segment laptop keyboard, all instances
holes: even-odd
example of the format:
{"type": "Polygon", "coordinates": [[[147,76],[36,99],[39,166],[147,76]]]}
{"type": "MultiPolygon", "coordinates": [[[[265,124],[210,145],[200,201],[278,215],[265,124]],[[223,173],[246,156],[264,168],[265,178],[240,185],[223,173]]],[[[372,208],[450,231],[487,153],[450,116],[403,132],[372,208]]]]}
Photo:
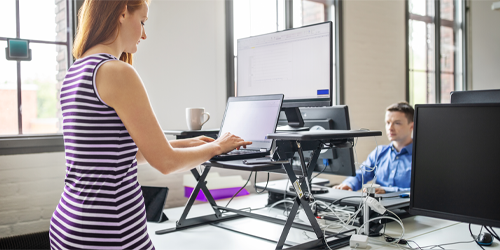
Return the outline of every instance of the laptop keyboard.
{"type": "Polygon", "coordinates": [[[260,152],[255,150],[249,150],[241,149],[239,150],[234,150],[227,153],[227,155],[238,155],[247,154],[260,152]]]}

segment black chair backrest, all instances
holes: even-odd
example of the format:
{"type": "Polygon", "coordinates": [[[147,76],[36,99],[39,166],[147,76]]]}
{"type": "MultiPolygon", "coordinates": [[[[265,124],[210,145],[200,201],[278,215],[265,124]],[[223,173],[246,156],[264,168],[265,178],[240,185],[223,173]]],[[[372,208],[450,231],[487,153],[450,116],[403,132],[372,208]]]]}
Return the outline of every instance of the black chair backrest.
{"type": "Polygon", "coordinates": [[[495,89],[491,90],[487,90],[465,91],[455,91],[451,93],[451,103],[453,104],[466,103],[500,103],[500,89],[495,89]]]}
{"type": "Polygon", "coordinates": [[[41,232],[21,235],[13,236],[2,238],[0,238],[0,249],[50,249],[49,231],[41,232]]]}

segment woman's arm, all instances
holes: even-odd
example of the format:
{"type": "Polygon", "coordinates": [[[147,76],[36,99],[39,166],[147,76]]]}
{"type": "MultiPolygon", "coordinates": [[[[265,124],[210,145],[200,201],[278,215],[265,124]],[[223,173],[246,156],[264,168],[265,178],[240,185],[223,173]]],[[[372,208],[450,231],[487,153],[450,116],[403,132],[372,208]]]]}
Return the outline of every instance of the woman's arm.
{"type": "MultiPolygon", "coordinates": [[[[199,136],[197,137],[186,139],[181,139],[173,140],[169,141],[170,143],[173,148],[182,148],[193,147],[203,145],[207,143],[215,141],[215,139],[209,137],[203,136],[199,136]]],[[[137,160],[139,165],[148,163],[147,161],[142,154],[140,150],[138,150],[136,157],[137,160]]]]}
{"type": "Polygon", "coordinates": [[[96,79],[96,86],[102,100],[108,105],[115,109],[140,151],[139,160],[143,162],[144,160],[164,174],[180,171],[188,170],[208,160],[215,155],[230,151],[235,148],[251,144],[234,135],[229,134],[225,134],[213,142],[194,147],[184,148],[174,148],[167,140],[158,122],[151,106],[144,86],[139,76],[132,66],[120,61],[109,61],[101,66],[97,72],[96,79]]]}
{"type": "Polygon", "coordinates": [[[177,148],[183,148],[199,146],[208,143],[215,141],[215,139],[209,137],[203,136],[199,136],[197,137],[185,139],[181,139],[173,140],[169,141],[172,147],[177,148]]]}

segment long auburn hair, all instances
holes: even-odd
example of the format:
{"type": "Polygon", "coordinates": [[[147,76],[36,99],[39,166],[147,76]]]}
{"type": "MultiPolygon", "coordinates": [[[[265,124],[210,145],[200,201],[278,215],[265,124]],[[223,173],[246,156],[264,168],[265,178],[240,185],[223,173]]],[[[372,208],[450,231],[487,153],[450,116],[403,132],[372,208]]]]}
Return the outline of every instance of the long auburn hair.
{"type": "MultiPolygon", "coordinates": [[[[89,49],[98,44],[105,42],[114,34],[117,34],[113,41],[117,38],[120,24],[119,17],[126,5],[129,13],[132,13],[141,7],[141,5],[145,3],[149,5],[151,0],[85,0],[78,13],[78,18],[79,22],[72,52],[74,57],[78,59],[89,49]]],[[[123,52],[119,59],[132,65],[132,53],[123,52]]]]}

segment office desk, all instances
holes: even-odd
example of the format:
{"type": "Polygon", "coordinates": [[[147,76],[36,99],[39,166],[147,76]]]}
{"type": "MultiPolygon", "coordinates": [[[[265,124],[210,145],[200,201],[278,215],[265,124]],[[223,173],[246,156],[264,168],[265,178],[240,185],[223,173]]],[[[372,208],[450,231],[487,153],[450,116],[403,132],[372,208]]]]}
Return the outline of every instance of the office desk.
{"type": "MultiPolygon", "coordinates": [[[[322,231],[308,203],[311,201],[309,193],[301,190],[308,190],[310,180],[321,150],[326,148],[341,147],[352,147],[352,137],[362,137],[379,136],[383,133],[376,131],[342,130],[326,130],[324,131],[314,131],[268,134],[267,138],[276,140],[275,152],[272,157],[275,162],[263,164],[247,165],[240,161],[228,161],[222,162],[212,161],[204,163],[205,168],[201,174],[195,169],[191,171],[197,183],[177,223],[175,228],[168,228],[156,231],[158,235],[176,232],[207,224],[218,225],[229,220],[245,217],[262,220],[283,226],[281,234],[278,240],[268,239],[277,242],[276,249],[283,249],[284,245],[293,246],[289,249],[316,248],[328,245],[332,247],[349,244],[347,234],[353,230],[346,230],[333,235],[322,231]],[[294,186],[297,194],[285,223],[281,219],[269,217],[257,214],[217,205],[207,188],[205,178],[212,167],[249,171],[272,171],[284,168],[291,182],[294,186]],[[187,218],[194,203],[194,199],[199,191],[203,191],[214,212],[213,214],[187,218]],[[288,236],[293,227],[297,229],[313,231],[316,237],[306,237],[313,240],[292,242],[288,236]],[[297,152],[300,158],[303,176],[297,177],[289,160],[297,152]],[[294,216],[301,205],[304,212],[308,225],[304,225],[294,222],[294,216]],[[306,165],[303,151],[311,150],[313,152],[306,165]],[[227,216],[223,212],[230,212],[235,214],[227,216]]],[[[228,229],[227,224],[224,228],[228,229]]]]}
{"type": "MultiPolygon", "coordinates": [[[[321,201],[329,203],[348,197],[356,196],[360,196],[359,198],[351,198],[343,200],[339,203],[342,205],[358,206],[361,202],[361,193],[349,191],[330,188],[322,187],[327,189],[329,193],[319,194],[315,194],[314,198],[321,201]]],[[[289,187],[292,186],[290,182],[286,180],[276,180],[268,183],[262,182],[256,183],[256,187],[260,189],[264,189],[267,184],[267,190],[271,191],[275,193],[282,193],[286,190],[287,195],[295,196],[297,194],[294,192],[289,190],[289,187]]],[[[410,198],[390,197],[392,198],[382,198],[380,201],[382,205],[388,209],[404,208],[409,206],[410,198]]]]}
{"type": "MultiPolygon", "coordinates": [[[[177,207],[163,210],[170,220],[162,223],[147,223],[148,232],[156,249],[211,249],[226,250],[243,249],[275,249],[276,243],[219,228],[214,226],[207,225],[196,227],[190,229],[169,234],[159,235],[155,235],[155,231],[165,228],[174,228],[176,220],[180,217],[184,207],[177,207]]],[[[410,240],[416,241],[421,247],[432,245],[472,240],[469,233],[467,224],[421,216],[415,216],[403,219],[406,232],[404,238],[410,240]]],[[[267,193],[262,194],[254,194],[235,198],[231,203],[231,207],[240,209],[246,207],[259,208],[263,206],[267,203],[267,193]]],[[[213,212],[208,203],[194,205],[191,211],[193,216],[201,216],[213,212]]],[[[471,250],[480,249],[474,242],[471,243],[442,246],[448,249],[471,250]]],[[[370,238],[368,249],[400,249],[396,247],[378,243],[376,240],[382,240],[379,238],[370,238]]],[[[387,224],[386,233],[394,237],[398,237],[401,232],[401,228],[398,223],[392,222],[387,224]]],[[[484,248],[488,250],[500,249],[500,244],[495,239],[493,245],[489,247],[484,248]]],[[[240,221],[244,225],[247,218],[231,220],[232,224],[240,221]]],[[[472,229],[475,234],[479,233],[480,226],[473,225],[472,229]]],[[[219,201],[220,205],[227,203],[228,199],[219,201]]],[[[303,237],[314,237],[313,233],[308,233],[303,237]]],[[[342,250],[349,250],[351,247],[343,247],[342,250]]],[[[289,235],[296,238],[301,235],[289,235]]],[[[411,246],[418,249],[415,243],[411,246]]],[[[500,229],[494,229],[499,233],[500,229]]]]}

